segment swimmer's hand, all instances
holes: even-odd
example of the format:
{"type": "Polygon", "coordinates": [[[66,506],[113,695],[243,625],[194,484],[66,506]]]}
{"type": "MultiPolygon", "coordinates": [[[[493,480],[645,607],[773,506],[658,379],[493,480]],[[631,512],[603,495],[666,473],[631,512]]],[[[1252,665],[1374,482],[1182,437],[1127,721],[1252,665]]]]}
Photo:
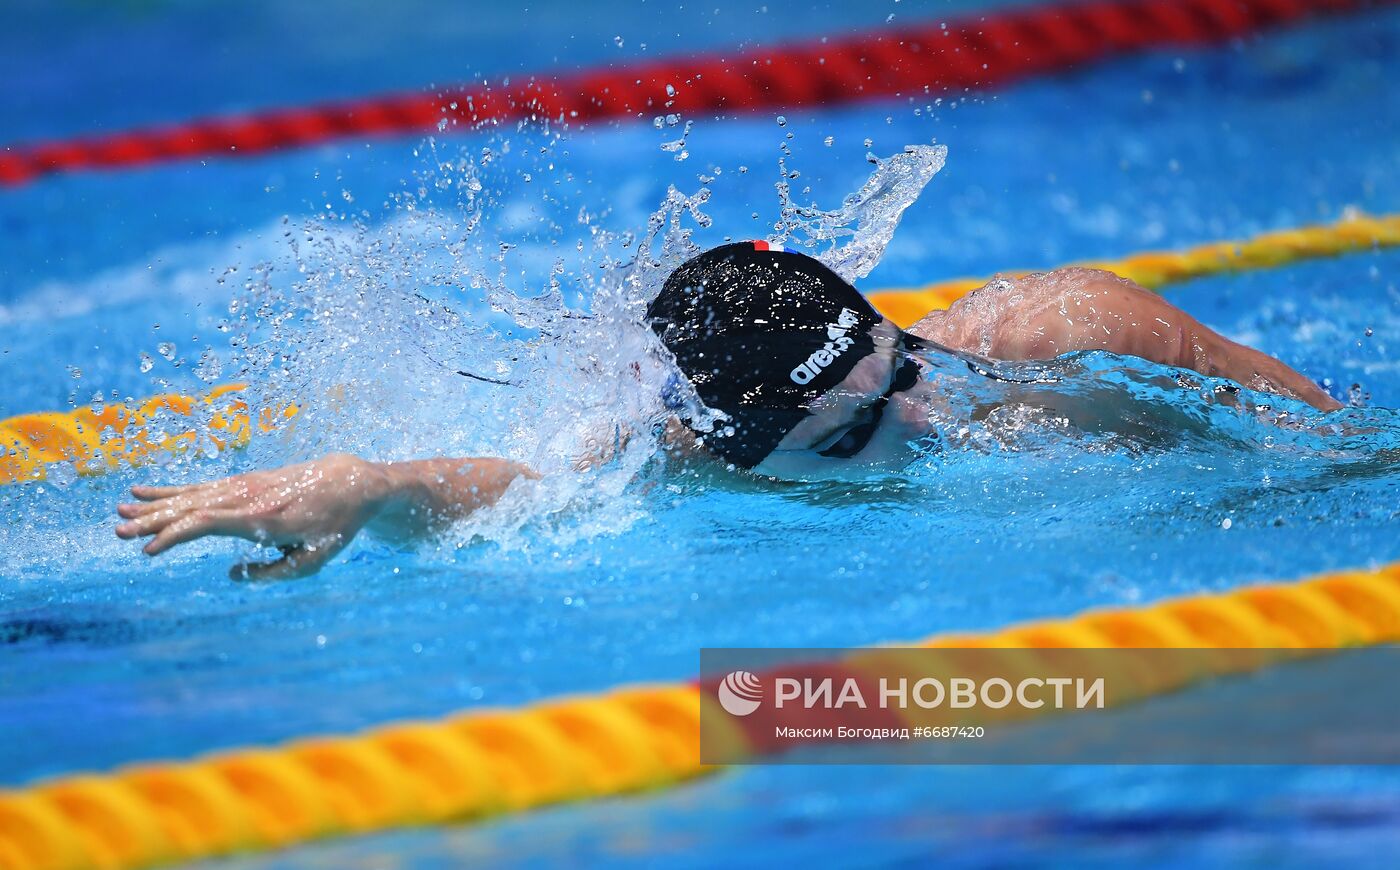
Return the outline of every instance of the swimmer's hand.
{"type": "Polygon", "coordinates": [[[118,505],[117,513],[127,521],[117,526],[116,535],[125,539],[153,536],[142,549],[151,557],[178,545],[207,536],[239,537],[282,550],[282,557],[274,561],[235,566],[230,577],[257,580],[286,579],[314,574],[369,524],[398,539],[421,534],[496,501],[515,478],[537,476],[523,465],[495,458],[437,459],[395,463],[375,463],[347,454],[332,454],[317,460],[267,471],[252,472],[206,483],[180,486],[135,486],[131,494],[140,501],[118,505]]]}

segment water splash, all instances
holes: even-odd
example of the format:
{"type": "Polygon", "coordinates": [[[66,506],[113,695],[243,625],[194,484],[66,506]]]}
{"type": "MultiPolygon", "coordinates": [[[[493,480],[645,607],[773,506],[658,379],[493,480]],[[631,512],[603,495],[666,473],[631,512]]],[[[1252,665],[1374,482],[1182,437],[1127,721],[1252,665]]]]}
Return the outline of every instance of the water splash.
{"type": "Polygon", "coordinates": [[[868,157],[876,168],[859,190],[845,197],[838,208],[826,211],[814,205],[801,205],[793,201],[787,178],[777,183],[781,217],[778,226],[778,241],[811,250],[816,257],[847,281],[853,283],[866,276],[879,262],[905,211],[918,197],[924,188],[945,165],[948,149],[943,145],[909,145],[901,153],[886,158],[868,157]]]}
{"type": "Polygon", "coordinates": [[[433,456],[500,456],[522,461],[544,473],[543,482],[519,484],[500,506],[463,525],[463,541],[476,534],[521,545],[544,528],[558,540],[625,528],[639,515],[634,487],[657,451],[656,431],[667,415],[659,399],[669,373],[643,320],[644,307],[676,264],[700,251],[691,235],[708,227],[707,188],[688,195],[672,188],[641,231],[606,231],[588,205],[563,197],[550,210],[524,209],[519,183],[550,158],[518,141],[484,150],[480,159],[440,155],[383,222],[376,224],[338,215],[285,226],[286,253],[251,268],[243,291],[230,306],[233,360],[224,366],[249,384],[253,405],[274,407],[295,401],[300,412],[276,437],[255,439],[247,463],[264,468],[344,449],[383,461],[433,456]]]}

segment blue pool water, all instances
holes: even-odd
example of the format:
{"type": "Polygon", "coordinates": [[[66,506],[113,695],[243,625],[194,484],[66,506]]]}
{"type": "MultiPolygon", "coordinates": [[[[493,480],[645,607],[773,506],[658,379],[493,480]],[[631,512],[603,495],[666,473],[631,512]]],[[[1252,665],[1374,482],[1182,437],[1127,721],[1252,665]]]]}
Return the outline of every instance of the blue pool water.
{"type": "MultiPolygon", "coordinates": [[[[566,133],[510,130],[439,138],[436,155],[478,161],[487,147],[481,224],[468,235],[457,191],[430,191],[431,216],[406,215],[401,195],[446,177],[419,136],[335,144],[245,161],[206,161],[53,179],[0,193],[0,416],[247,378],[308,401],[306,423],[243,453],[187,460],[174,467],[0,490],[0,783],[194,753],[642,681],[693,677],[699,646],[861,645],[1394,560],[1398,476],[1374,449],[1290,449],[1256,434],[1143,451],[1046,442],[1031,450],[970,450],[852,486],[760,486],[715,472],[680,477],[654,462],[519,499],[517,511],[420,549],[361,540],[321,575],[289,585],[245,586],[224,579],[241,546],[214,541],[151,562],[112,536],[111,504],[137,480],[200,478],[346,448],[379,458],[493,451],[547,461],[574,430],[544,402],[450,382],[431,358],[486,365],[524,347],[463,273],[496,275],[481,258],[508,240],[507,296],[539,297],[560,258],[568,302],[587,307],[588,226],[640,232],[671,186],[712,190],[699,242],[767,234],[778,217],[777,162],[786,143],[795,195],[833,207],[872,171],[865,157],[936,139],[949,147],[948,163],[907,213],[867,289],[1182,245],[1400,207],[1400,115],[1390,85],[1400,74],[1400,14],[1389,12],[1317,23],[1220,48],[1154,53],[943,104],[894,102],[694,123],[682,160],[663,148],[682,128],[608,124],[566,133]],[[407,293],[421,289],[457,316],[456,331],[432,332],[407,293]],[[376,315],[341,331],[314,312],[376,315]],[[441,231],[470,241],[461,257],[444,256],[441,231]],[[330,387],[359,381],[342,405],[324,399],[330,387]],[[290,309],[299,317],[275,330],[266,318],[290,309]],[[310,224],[322,212],[362,222],[310,224]]],[[[1400,776],[1383,769],[753,767],[657,795],[537,813],[484,826],[390,834],[238,862],[253,866],[419,866],[601,859],[633,864],[825,861],[983,865],[1379,864],[1396,849],[1400,776]]],[[[0,41],[0,139],[102,130],[223,110],[630,59],[949,15],[971,6],[900,3],[688,12],[601,4],[586,23],[551,7],[484,18],[412,8],[388,21],[370,4],[344,6],[338,28],[274,5],[211,5],[204,15],[160,5],[32,9],[0,41]]],[[[1363,253],[1336,260],[1191,283],[1170,297],[1211,326],[1276,355],[1343,395],[1356,383],[1374,423],[1400,404],[1397,253],[1363,253]]],[[[540,378],[541,396],[565,403],[580,385],[540,378]]]]}

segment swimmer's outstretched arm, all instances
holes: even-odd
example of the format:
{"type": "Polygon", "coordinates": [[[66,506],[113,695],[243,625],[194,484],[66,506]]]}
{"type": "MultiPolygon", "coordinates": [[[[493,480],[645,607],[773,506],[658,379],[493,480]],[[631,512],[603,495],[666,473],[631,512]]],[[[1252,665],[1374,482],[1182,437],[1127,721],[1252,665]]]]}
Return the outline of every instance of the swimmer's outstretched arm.
{"type": "Polygon", "coordinates": [[[417,536],[497,501],[515,478],[539,476],[523,464],[495,458],[434,459],[388,463],[370,462],[348,454],[332,454],[313,461],[272,470],[253,472],[200,484],[167,487],[139,486],[131,488],[137,502],[118,505],[117,513],[127,521],[117,526],[116,535],[125,539],[153,536],[142,549],[152,557],[177,545],[208,536],[238,537],[282,549],[283,557],[271,562],[235,566],[232,577],[260,580],[302,577],[316,572],[367,526],[397,540],[417,536]]]}

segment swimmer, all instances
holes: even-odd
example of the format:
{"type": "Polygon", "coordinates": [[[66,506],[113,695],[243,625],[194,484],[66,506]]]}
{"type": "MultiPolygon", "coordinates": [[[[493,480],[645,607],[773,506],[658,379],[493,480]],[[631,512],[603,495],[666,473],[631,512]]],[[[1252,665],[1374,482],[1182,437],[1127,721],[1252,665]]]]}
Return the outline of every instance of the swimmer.
{"type": "MultiPolygon", "coordinates": [[[[711,249],[677,268],[647,310],[648,322],[679,371],[666,400],[675,411],[682,376],[706,406],[727,416],[718,431],[691,431],[679,416],[669,421],[665,438],[676,451],[713,456],[737,468],[774,478],[801,478],[907,465],[946,404],[913,351],[952,354],[975,366],[980,362],[1052,360],[1077,351],[1104,351],[1233,381],[1252,390],[1297,398],[1325,412],[1341,406],[1313,382],[1276,359],[1217,334],[1161,297],[1107,271],[1071,268],[1014,279],[997,279],[943,310],[930,312],[905,332],[873,308],[856,289],[814,258],[760,242],[742,242],[711,249]]],[[[236,536],[281,549],[279,560],[235,567],[230,576],[255,580],[293,578],[316,572],[365,528],[394,541],[420,536],[497,501],[515,479],[540,476],[525,464],[489,456],[382,463],[335,453],[310,462],[187,486],[133,486],[136,502],[117,505],[119,538],[150,538],[143,551],[152,556],[203,536],[236,536]]],[[[1076,410],[1089,428],[1113,418],[1113,408],[1076,410]]],[[[1042,387],[1037,398],[1054,408],[1054,398],[1042,387]]]]}

